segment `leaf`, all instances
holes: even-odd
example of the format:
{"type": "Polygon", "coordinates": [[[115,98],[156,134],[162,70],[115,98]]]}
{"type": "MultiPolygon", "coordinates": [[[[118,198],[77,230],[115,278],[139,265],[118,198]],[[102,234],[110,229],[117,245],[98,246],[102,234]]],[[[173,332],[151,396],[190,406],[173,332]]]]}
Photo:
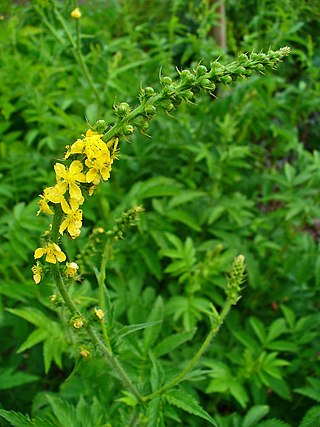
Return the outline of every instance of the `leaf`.
{"type": "Polygon", "coordinates": [[[197,416],[209,422],[212,426],[218,427],[213,419],[199,404],[191,395],[180,389],[178,390],[173,390],[168,393],[164,396],[168,402],[172,405],[177,407],[189,413],[197,416]]]}
{"type": "Polygon", "coordinates": [[[164,427],[163,409],[162,400],[161,398],[156,398],[151,401],[148,405],[147,412],[147,427],[164,427]]]}
{"type": "Polygon", "coordinates": [[[44,340],[45,340],[48,335],[48,331],[40,328],[35,330],[28,336],[28,338],[21,345],[17,351],[17,353],[23,352],[24,351],[34,346],[44,340]]]}
{"type": "Polygon", "coordinates": [[[153,351],[156,356],[160,357],[172,351],[179,346],[193,337],[196,331],[196,329],[187,332],[171,335],[167,337],[156,346],[153,351]]]}
{"type": "Polygon", "coordinates": [[[266,341],[266,332],[264,326],[261,321],[254,317],[251,317],[249,320],[251,326],[262,344],[264,344],[266,341]]]}
{"type": "Polygon", "coordinates": [[[275,418],[264,421],[263,422],[258,424],[257,427],[291,427],[290,425],[285,422],[282,421],[278,419],[273,419],[275,418]]]}
{"type": "Polygon", "coordinates": [[[271,325],[268,332],[267,340],[268,342],[272,341],[285,332],[286,332],[287,328],[285,321],[285,319],[281,318],[280,319],[276,319],[271,325]]]}
{"type": "Polygon", "coordinates": [[[3,390],[13,388],[25,384],[39,380],[39,377],[34,375],[19,371],[15,371],[13,367],[10,367],[6,368],[1,368],[0,371],[0,390],[2,389],[3,390]]]}
{"type": "Polygon", "coordinates": [[[45,327],[48,321],[47,318],[44,313],[43,313],[39,310],[29,307],[31,308],[19,309],[13,309],[7,308],[6,310],[11,313],[22,318],[35,325],[39,327],[45,327]]]}
{"type": "Polygon", "coordinates": [[[147,322],[138,324],[134,324],[126,326],[125,326],[118,331],[118,338],[122,338],[125,336],[135,332],[139,330],[148,328],[158,324],[162,323],[162,320],[158,320],[158,321],[147,322]]]}
{"type": "Polygon", "coordinates": [[[19,413],[12,411],[8,411],[1,409],[0,410],[0,416],[1,416],[11,423],[12,426],[17,427],[31,427],[32,423],[28,415],[23,415],[19,413]]]}
{"type": "Polygon", "coordinates": [[[229,385],[228,386],[230,394],[236,399],[243,408],[245,408],[249,400],[248,394],[243,386],[239,381],[235,380],[236,381],[230,381],[229,385]]]}
{"type": "Polygon", "coordinates": [[[163,300],[161,296],[158,296],[151,312],[148,318],[148,323],[157,321],[158,323],[144,331],[144,343],[145,349],[149,349],[157,339],[160,332],[162,326],[161,323],[163,319],[164,313],[164,307],[163,300]]]}
{"type": "Polygon", "coordinates": [[[256,427],[256,423],[260,421],[269,411],[270,410],[269,406],[265,405],[256,405],[250,409],[244,418],[242,425],[242,427],[256,427]]]}
{"type": "Polygon", "coordinates": [[[316,378],[307,378],[307,380],[309,384],[308,386],[298,388],[294,390],[294,391],[318,402],[320,402],[320,379],[316,378]]]}
{"type": "Polygon", "coordinates": [[[60,398],[47,394],[46,397],[51,407],[52,411],[54,415],[58,421],[62,426],[74,427],[78,427],[75,415],[75,408],[71,405],[64,401],[60,398]]]}
{"type": "Polygon", "coordinates": [[[319,405],[311,408],[304,416],[300,424],[299,423],[299,427],[320,427],[320,407],[319,405]]]}

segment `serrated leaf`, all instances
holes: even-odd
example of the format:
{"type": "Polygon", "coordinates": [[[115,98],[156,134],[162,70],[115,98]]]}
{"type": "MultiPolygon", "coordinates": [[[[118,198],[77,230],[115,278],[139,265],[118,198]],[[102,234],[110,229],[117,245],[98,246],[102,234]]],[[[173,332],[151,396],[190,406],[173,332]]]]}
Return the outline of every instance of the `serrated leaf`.
{"type": "Polygon", "coordinates": [[[4,368],[0,369],[0,390],[2,389],[3,390],[13,388],[25,384],[39,380],[39,377],[34,375],[23,372],[17,371],[15,371],[13,367],[7,367],[9,368],[4,368]]]}
{"type": "Polygon", "coordinates": [[[320,405],[312,407],[307,413],[306,413],[301,422],[299,425],[299,427],[320,427],[320,405]]]}
{"type": "Polygon", "coordinates": [[[156,398],[151,401],[148,405],[147,412],[147,427],[164,427],[163,409],[162,400],[161,398],[156,398]]]}
{"type": "Polygon", "coordinates": [[[12,411],[8,411],[1,409],[0,410],[0,416],[1,416],[9,422],[10,422],[12,426],[17,427],[31,427],[32,423],[28,415],[23,415],[19,413],[12,411]]]}
{"type": "Polygon", "coordinates": [[[179,346],[193,337],[196,331],[196,328],[192,330],[187,332],[171,335],[167,337],[156,346],[153,351],[156,356],[160,357],[172,351],[179,346]]]}
{"type": "Polygon", "coordinates": [[[256,427],[256,423],[260,421],[269,411],[270,410],[269,406],[265,405],[256,405],[249,410],[244,419],[242,425],[242,427],[256,427]]]}
{"type": "Polygon", "coordinates": [[[216,423],[213,419],[199,404],[191,395],[180,389],[178,390],[173,390],[164,395],[166,399],[170,404],[179,408],[189,413],[197,416],[209,422],[212,426],[218,427],[216,423]]]}
{"type": "Polygon", "coordinates": [[[46,394],[47,401],[48,401],[54,415],[61,425],[65,425],[69,427],[78,427],[76,419],[75,408],[60,398],[46,394]]]}

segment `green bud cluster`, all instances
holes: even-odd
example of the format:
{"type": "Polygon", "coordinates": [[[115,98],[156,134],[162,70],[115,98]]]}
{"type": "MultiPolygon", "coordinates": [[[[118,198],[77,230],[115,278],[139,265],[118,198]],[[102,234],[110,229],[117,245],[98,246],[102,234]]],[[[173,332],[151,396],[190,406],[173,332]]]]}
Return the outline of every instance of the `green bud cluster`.
{"type": "Polygon", "coordinates": [[[244,281],[245,271],[245,258],[243,255],[239,255],[239,256],[235,258],[230,271],[226,290],[226,294],[228,299],[232,305],[235,305],[240,298],[241,286],[244,281]]]}
{"type": "Polygon", "coordinates": [[[142,206],[138,206],[133,208],[122,213],[121,217],[116,220],[116,225],[112,228],[114,229],[110,230],[106,233],[109,238],[115,241],[119,240],[124,238],[124,235],[127,230],[132,226],[136,225],[136,222],[139,217],[139,216],[143,210],[144,210],[142,206]]]}
{"type": "Polygon", "coordinates": [[[199,63],[197,67],[191,71],[186,69],[178,72],[178,78],[174,79],[168,76],[160,75],[161,92],[157,92],[150,86],[140,88],[139,95],[139,100],[140,104],[132,110],[128,104],[124,102],[114,106],[114,110],[118,119],[114,125],[105,133],[104,140],[108,141],[113,137],[125,137],[130,136],[137,128],[141,133],[146,134],[150,122],[155,116],[159,107],[167,114],[169,114],[180,105],[182,101],[190,102],[194,102],[198,93],[203,90],[212,94],[215,90],[217,84],[221,84],[228,85],[240,78],[246,78],[251,76],[253,72],[263,73],[266,68],[275,69],[278,63],[290,53],[290,47],[284,47],[276,51],[269,50],[268,53],[262,53],[240,54],[237,60],[227,65],[223,65],[216,61],[211,62],[209,70],[205,65],[199,63]]]}

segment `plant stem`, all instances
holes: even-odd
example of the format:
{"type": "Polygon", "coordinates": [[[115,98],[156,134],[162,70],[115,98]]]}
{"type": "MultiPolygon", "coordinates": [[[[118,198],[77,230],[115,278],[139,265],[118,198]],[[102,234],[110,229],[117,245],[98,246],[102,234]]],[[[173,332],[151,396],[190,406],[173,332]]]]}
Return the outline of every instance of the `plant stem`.
{"type": "MultiPolygon", "coordinates": [[[[111,244],[112,243],[108,242],[105,247],[102,257],[100,271],[98,275],[99,295],[99,306],[101,309],[109,314],[110,310],[110,303],[109,298],[105,284],[106,270],[106,266],[109,256],[111,248],[111,244]]],[[[104,320],[102,320],[101,325],[102,331],[107,348],[112,354],[112,350],[110,340],[107,329],[106,324],[104,320]]]]}
{"type": "MultiPolygon", "coordinates": [[[[106,330],[106,337],[104,333],[105,340],[107,336],[106,345],[102,342],[95,330],[88,324],[85,327],[88,334],[94,343],[101,351],[111,366],[115,369],[121,382],[129,389],[139,402],[143,402],[143,398],[142,396],[136,387],[131,381],[127,374],[115,355],[113,355],[110,346],[110,341],[106,330]]],[[[72,297],[69,293],[65,285],[63,278],[60,273],[59,264],[52,264],[51,269],[53,277],[60,295],[66,305],[72,316],[77,315],[75,316],[83,317],[77,307],[72,297]]],[[[55,212],[53,218],[51,236],[54,243],[58,242],[59,234],[59,228],[63,217],[63,213],[61,209],[60,205],[55,205],[55,212]]],[[[104,255],[102,260],[99,281],[100,290],[104,289],[105,271],[106,264],[110,248],[108,244],[104,250],[104,255]]]]}
{"type": "Polygon", "coordinates": [[[87,81],[91,89],[95,95],[100,110],[102,103],[100,95],[94,83],[93,79],[87,66],[81,51],[80,40],[80,25],[77,19],[76,24],[76,42],[73,36],[68,27],[64,19],[57,8],[53,8],[57,18],[63,27],[71,45],[72,45],[75,58],[80,66],[87,81]]]}
{"type": "Polygon", "coordinates": [[[195,365],[209,346],[212,340],[217,334],[221,327],[232,305],[232,303],[228,298],[219,317],[219,321],[210,331],[204,342],[202,344],[198,351],[185,368],[172,380],[161,388],[155,392],[149,395],[142,397],[144,402],[151,400],[163,394],[183,381],[186,375],[195,365]]]}

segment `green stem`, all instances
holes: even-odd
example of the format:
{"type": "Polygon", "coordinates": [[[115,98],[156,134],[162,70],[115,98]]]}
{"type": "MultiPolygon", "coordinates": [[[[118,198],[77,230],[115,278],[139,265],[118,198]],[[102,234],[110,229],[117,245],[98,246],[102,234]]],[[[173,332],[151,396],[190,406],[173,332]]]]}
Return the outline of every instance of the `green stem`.
{"type": "MultiPolygon", "coordinates": [[[[105,312],[109,314],[110,308],[110,303],[109,298],[105,284],[106,272],[106,266],[109,256],[111,248],[111,244],[112,243],[108,242],[105,247],[102,257],[100,271],[98,275],[99,295],[99,307],[105,312]]],[[[112,350],[110,340],[107,329],[106,324],[104,320],[102,320],[101,325],[103,336],[108,349],[112,354],[112,350]]]]}
{"type": "Polygon", "coordinates": [[[161,388],[155,392],[149,395],[142,397],[144,402],[151,400],[163,394],[177,385],[182,381],[183,381],[186,375],[195,365],[209,346],[212,340],[217,334],[221,327],[233,303],[228,299],[219,317],[219,323],[211,329],[208,335],[205,340],[202,344],[198,351],[185,368],[172,380],[161,388]]]}
{"type": "Polygon", "coordinates": [[[64,18],[63,18],[58,9],[54,8],[55,13],[57,18],[61,24],[64,29],[68,39],[73,48],[73,53],[77,61],[80,66],[87,81],[91,89],[95,95],[97,101],[99,105],[99,109],[101,108],[102,102],[100,95],[95,85],[89,70],[86,64],[80,48],[80,26],[78,21],[76,21],[76,42],[73,36],[65,22],[64,18]]]}
{"type": "MultiPolygon", "coordinates": [[[[133,394],[139,402],[143,402],[143,397],[133,383],[132,383],[124,369],[116,357],[111,353],[110,341],[106,330],[106,337],[104,333],[105,340],[107,336],[106,345],[102,342],[100,338],[90,325],[86,325],[86,329],[88,334],[96,345],[100,349],[107,360],[117,373],[120,380],[133,394]]],[[[72,316],[76,315],[80,317],[83,317],[77,307],[66,287],[60,272],[59,264],[52,264],[51,268],[52,274],[58,290],[61,296],[72,316]]],[[[57,243],[59,236],[59,228],[63,217],[63,213],[61,209],[60,205],[55,205],[55,211],[52,224],[52,242],[57,243]]],[[[101,265],[101,270],[99,280],[100,289],[104,289],[105,271],[106,264],[109,252],[109,244],[106,247],[101,265]]],[[[101,297],[102,290],[99,297],[101,297]]]]}

